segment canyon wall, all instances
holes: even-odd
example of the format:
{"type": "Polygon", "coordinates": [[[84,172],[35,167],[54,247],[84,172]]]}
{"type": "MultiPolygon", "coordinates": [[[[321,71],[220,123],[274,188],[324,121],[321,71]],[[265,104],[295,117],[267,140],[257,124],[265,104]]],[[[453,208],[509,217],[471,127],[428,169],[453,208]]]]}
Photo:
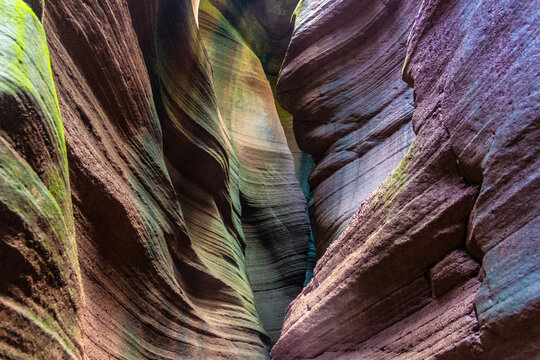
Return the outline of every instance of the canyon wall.
{"type": "Polygon", "coordinates": [[[305,275],[308,231],[302,192],[294,174],[294,166],[276,110],[270,86],[260,61],[239,36],[231,42],[232,27],[218,27],[215,22],[227,23],[219,13],[204,19],[204,40],[196,22],[197,1],[85,1],[29,2],[34,11],[21,0],[6,0],[0,3],[2,14],[2,69],[14,69],[2,76],[2,139],[5,149],[2,200],[2,256],[11,260],[2,264],[0,355],[9,358],[178,358],[267,358],[272,341],[277,340],[287,305],[300,292],[305,275]],[[229,61],[236,60],[237,72],[219,72],[219,52],[230,54],[229,61]],[[239,70],[248,65],[247,77],[239,70]],[[43,17],[44,30],[36,14],[43,17]]]}
{"type": "Polygon", "coordinates": [[[301,1],[295,11],[295,28],[279,80],[277,91],[279,101],[293,116],[294,130],[300,149],[313,156],[316,165],[309,178],[315,203],[313,218],[317,257],[321,256],[329,245],[346,227],[350,219],[364,200],[378,187],[404,156],[414,136],[410,123],[413,110],[412,91],[402,80],[400,71],[405,58],[406,42],[419,6],[419,1],[368,2],[364,1],[301,1]]]}
{"type": "Polygon", "coordinates": [[[236,169],[240,190],[241,216],[246,245],[246,268],[258,311],[265,329],[274,343],[279,336],[286,308],[301,290],[305,275],[308,234],[307,219],[304,212],[304,200],[299,184],[294,175],[294,165],[276,109],[272,92],[261,63],[244,40],[227,19],[207,1],[203,0],[201,4],[199,23],[213,69],[215,89],[221,114],[230,136],[237,162],[236,169]]]}
{"type": "Polygon", "coordinates": [[[40,22],[27,5],[20,1],[0,1],[0,125],[0,357],[12,359],[34,358],[80,358],[82,354],[81,324],[82,320],[81,274],[77,254],[65,139],[50,66],[46,38],[40,22]]]}
{"type": "Polygon", "coordinates": [[[540,355],[540,145],[540,1],[498,0],[380,0],[99,0],[0,0],[0,357],[10,359],[309,359],[531,359],[540,355]]]}
{"type": "MultiPolygon", "coordinates": [[[[317,156],[318,163],[311,178],[316,189],[315,206],[317,229],[334,229],[323,220],[336,218],[318,215],[318,206],[328,209],[317,196],[318,188],[325,197],[367,197],[340,235],[329,246],[317,264],[313,280],[290,306],[280,339],[272,351],[273,359],[473,359],[534,358],[538,356],[540,301],[539,283],[540,208],[537,199],[540,192],[540,94],[538,65],[540,58],[539,1],[422,1],[409,37],[402,77],[413,90],[415,107],[411,123],[416,136],[402,161],[372,194],[355,195],[335,179],[345,157],[332,148],[334,142],[357,150],[369,145],[369,126],[347,145],[347,133],[356,129],[356,124],[373,121],[380,126],[403,115],[402,126],[411,127],[404,116],[411,107],[376,107],[375,116],[363,110],[373,108],[369,97],[355,96],[350,102],[330,91],[343,85],[358,67],[371,69],[353,89],[363,95],[375,90],[377,101],[396,89],[389,79],[400,74],[394,69],[379,73],[393,54],[385,50],[400,33],[372,15],[365,20],[367,43],[382,31],[381,43],[366,55],[359,54],[354,67],[332,52],[337,39],[351,39],[345,17],[351,14],[389,13],[385,21],[404,21],[415,2],[381,1],[303,1],[278,89],[278,96],[292,113],[300,147],[317,156]],[[312,72],[335,74],[326,85],[312,72]],[[324,26],[328,42],[319,39],[324,26]]],[[[383,144],[394,136],[387,131],[377,143],[383,144]]],[[[390,98],[408,100],[409,89],[400,94],[390,98]]],[[[377,154],[375,162],[380,164],[388,158],[377,154]]]]}

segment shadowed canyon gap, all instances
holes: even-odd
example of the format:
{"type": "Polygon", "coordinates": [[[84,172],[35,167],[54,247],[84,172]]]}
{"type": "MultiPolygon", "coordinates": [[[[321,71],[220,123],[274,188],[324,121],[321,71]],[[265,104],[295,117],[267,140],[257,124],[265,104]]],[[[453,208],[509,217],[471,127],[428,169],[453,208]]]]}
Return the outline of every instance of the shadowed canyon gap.
{"type": "Polygon", "coordinates": [[[540,356],[540,1],[500,0],[250,0],[0,0],[0,359],[526,359],[540,356]]]}

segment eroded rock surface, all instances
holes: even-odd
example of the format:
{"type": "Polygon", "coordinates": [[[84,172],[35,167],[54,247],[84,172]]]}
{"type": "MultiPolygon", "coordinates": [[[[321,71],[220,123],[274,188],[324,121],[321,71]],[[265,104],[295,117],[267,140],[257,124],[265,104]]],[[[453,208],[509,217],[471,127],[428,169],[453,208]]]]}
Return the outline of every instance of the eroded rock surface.
{"type": "Polygon", "coordinates": [[[106,359],[110,358],[267,358],[271,341],[277,339],[287,304],[299,293],[304,280],[308,235],[302,192],[294,176],[294,166],[275,107],[272,92],[261,63],[245,44],[230,44],[216,28],[206,29],[208,47],[232,52],[238,68],[230,82],[219,75],[219,58],[210,59],[197,25],[198,1],[58,1],[45,4],[43,28],[31,9],[20,0],[2,2],[2,90],[2,136],[6,149],[3,199],[5,228],[2,238],[2,255],[11,260],[2,264],[2,320],[0,356],[106,359]],[[249,65],[247,77],[235,79],[243,65],[249,65]],[[233,106],[243,100],[246,107],[233,106]]]}
{"type": "Polygon", "coordinates": [[[253,0],[249,1],[241,0],[209,0],[223,15],[230,23],[233,28],[239,33],[244,40],[245,44],[253,51],[260,61],[273,86],[282,64],[283,58],[288,47],[290,38],[293,28],[291,21],[292,14],[298,2],[297,0],[253,0]]]}
{"type": "Polygon", "coordinates": [[[287,306],[301,291],[305,275],[308,234],[307,218],[304,211],[304,199],[298,182],[295,177],[293,160],[277,113],[271,88],[260,61],[227,19],[208,2],[202,0],[200,14],[200,25],[213,70],[215,87],[220,112],[230,137],[235,156],[231,165],[238,180],[242,227],[246,244],[245,252],[247,273],[255,298],[255,303],[262,322],[273,344],[279,337],[287,306]]]}
{"type": "MultiPolygon", "coordinates": [[[[403,77],[414,90],[415,104],[412,125],[417,136],[401,163],[374,193],[367,198],[339,238],[331,244],[317,265],[313,280],[292,304],[280,339],[272,351],[274,359],[382,359],[452,359],[535,358],[540,352],[538,347],[540,296],[538,289],[540,271],[538,258],[540,209],[535,197],[540,191],[540,133],[539,124],[540,96],[538,64],[540,49],[538,22],[540,14],[538,2],[505,1],[453,2],[425,0],[422,4],[408,43],[408,52],[403,77]],[[483,266],[480,276],[465,280],[473,271],[456,283],[466,281],[434,300],[428,273],[454,254],[452,250],[466,245],[469,258],[476,258],[483,266]]],[[[311,96],[305,106],[318,106],[321,97],[311,96]]],[[[291,78],[305,73],[298,68],[290,68],[291,78]]],[[[345,0],[335,6],[347,6],[345,0]]]]}
{"type": "Polygon", "coordinates": [[[26,358],[80,358],[83,352],[80,326],[82,318],[81,279],[75,241],[66,150],[63,127],[49,63],[49,53],[42,25],[31,9],[24,2],[17,0],[5,0],[0,2],[0,106],[0,357],[13,359],[26,358]]]}
{"type": "Polygon", "coordinates": [[[10,359],[268,359],[272,350],[273,359],[533,359],[540,356],[540,202],[540,55],[540,1],[346,0],[155,0],[0,0],[0,357],[10,359]],[[314,256],[307,261],[309,233],[315,235],[319,260],[310,281],[314,256]]]}
{"type": "Polygon", "coordinates": [[[429,280],[431,287],[433,297],[440,297],[454,287],[477,275],[480,268],[480,265],[470,256],[466,250],[457,249],[451,252],[447,255],[429,271],[429,280]]]}
{"type": "Polygon", "coordinates": [[[309,179],[314,191],[314,227],[317,256],[321,256],[329,244],[343,231],[361,203],[378,187],[404,156],[414,136],[410,123],[413,110],[412,92],[402,80],[400,71],[406,54],[406,41],[419,5],[419,1],[395,1],[385,2],[316,0],[300,2],[295,12],[295,28],[280,77],[277,90],[280,103],[293,115],[295,135],[300,149],[313,156],[316,166],[309,179]]]}

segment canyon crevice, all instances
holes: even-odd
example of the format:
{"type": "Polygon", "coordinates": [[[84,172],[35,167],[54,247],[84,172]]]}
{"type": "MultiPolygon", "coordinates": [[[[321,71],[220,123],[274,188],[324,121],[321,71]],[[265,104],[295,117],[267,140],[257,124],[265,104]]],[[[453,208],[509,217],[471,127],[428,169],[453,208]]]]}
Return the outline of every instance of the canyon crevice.
{"type": "Polygon", "coordinates": [[[0,0],[0,359],[535,359],[540,353],[540,1],[444,0],[153,0],[0,0]]]}

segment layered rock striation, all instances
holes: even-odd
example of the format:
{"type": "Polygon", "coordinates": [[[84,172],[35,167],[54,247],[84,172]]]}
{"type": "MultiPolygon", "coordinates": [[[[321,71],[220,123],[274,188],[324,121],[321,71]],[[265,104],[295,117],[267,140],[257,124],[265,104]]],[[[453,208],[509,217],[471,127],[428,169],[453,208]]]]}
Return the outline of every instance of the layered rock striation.
{"type": "Polygon", "coordinates": [[[65,0],[45,4],[43,27],[30,8],[20,0],[0,2],[3,22],[2,69],[14,69],[2,77],[2,134],[6,147],[5,161],[14,169],[3,175],[6,234],[2,236],[2,256],[11,259],[2,269],[2,317],[0,355],[10,358],[147,358],[267,358],[270,344],[278,338],[286,306],[299,292],[304,281],[308,234],[302,192],[294,176],[294,167],[276,111],[271,89],[260,62],[245,44],[234,44],[215,27],[206,27],[204,42],[197,24],[198,2],[178,1],[147,2],[112,0],[93,2],[65,0]],[[219,58],[207,55],[213,51],[231,51],[239,66],[249,65],[249,74],[242,79],[219,77],[219,58]],[[246,107],[233,106],[243,100],[246,107]]]}
{"type": "MultiPolygon", "coordinates": [[[[428,358],[453,359],[533,358],[539,355],[539,265],[538,257],[540,208],[535,198],[540,191],[539,102],[538,62],[540,53],[538,22],[538,2],[501,1],[423,1],[409,38],[403,78],[414,90],[415,109],[411,122],[416,137],[403,160],[384,182],[364,201],[344,231],[328,248],[316,266],[313,280],[291,305],[280,339],[271,352],[274,359],[424,359],[428,358]]],[[[285,79],[307,76],[303,66],[310,66],[310,57],[301,53],[284,70],[285,79]]],[[[304,108],[328,109],[324,97],[311,95],[302,102],[304,108]]],[[[312,134],[311,145],[320,138],[321,143],[328,131],[307,131],[301,116],[297,134],[312,134]]],[[[321,22],[300,22],[300,32],[317,34],[321,22]]],[[[358,1],[332,3],[343,9],[359,7],[358,1]]],[[[381,81],[376,72],[372,72],[371,82],[381,81]]],[[[286,98],[289,88],[285,86],[281,96],[286,98]]],[[[340,13],[327,7],[329,13],[340,13]]]]}
{"type": "Polygon", "coordinates": [[[56,0],[0,0],[0,357],[10,359],[269,359],[446,359],[529,359],[539,357],[540,319],[540,203],[540,85],[540,1],[346,0],[190,0],[56,0]]]}
{"type": "Polygon", "coordinates": [[[207,1],[202,0],[199,20],[201,30],[212,66],[214,82],[218,105],[236,156],[231,164],[239,186],[239,205],[243,232],[246,245],[245,252],[247,274],[254,294],[256,306],[264,327],[273,342],[277,341],[287,306],[301,290],[305,275],[308,234],[307,219],[304,212],[304,199],[298,182],[295,177],[293,161],[275,105],[271,88],[261,63],[245,41],[226,18],[207,1]]]}
{"type": "Polygon", "coordinates": [[[291,16],[298,2],[297,0],[253,0],[249,1],[239,0],[209,0],[239,34],[245,43],[254,53],[258,58],[262,65],[266,75],[274,87],[282,64],[284,56],[287,50],[293,27],[291,16]]]}
{"type": "MultiPolygon", "coordinates": [[[[45,6],[45,22],[51,53],[51,60],[66,131],[78,245],[83,281],[85,321],[82,325],[85,357],[99,359],[113,356],[159,358],[214,356],[232,356],[230,343],[236,343],[243,356],[265,357],[264,333],[254,307],[252,294],[244,272],[240,244],[224,224],[232,223],[226,148],[220,145],[225,137],[219,126],[215,97],[211,88],[210,68],[201,41],[197,38],[191,4],[164,2],[154,8],[155,18],[147,19],[156,35],[173,22],[182,24],[180,28],[171,27],[157,43],[148,44],[158,55],[154,64],[145,63],[127,3],[119,1],[98,2],[84,5],[80,2],[64,1],[45,6]],[[212,200],[200,213],[210,212],[210,220],[200,216],[201,221],[218,221],[212,228],[218,236],[209,238],[221,246],[215,250],[192,227],[188,200],[181,208],[179,200],[183,194],[173,184],[177,178],[166,165],[167,161],[186,177],[216,180],[213,192],[199,192],[199,205],[212,200]],[[191,75],[195,81],[189,83],[176,58],[179,54],[192,64],[191,75]],[[185,160],[189,155],[206,169],[215,173],[207,177],[185,160]],[[178,47],[173,51],[168,47],[173,40],[178,47]],[[229,216],[222,221],[219,209],[229,216]],[[160,85],[154,91],[151,79],[160,85]],[[200,130],[195,127],[201,123],[206,125],[200,130]],[[197,106],[204,111],[195,112],[197,106]],[[166,156],[173,152],[177,157],[166,156]]],[[[183,189],[191,189],[187,180],[183,189]]]]}
{"type": "Polygon", "coordinates": [[[82,318],[81,275],[77,253],[64,132],[49,61],[49,53],[42,25],[32,10],[22,1],[5,0],[0,2],[0,119],[0,357],[13,359],[32,358],[80,358],[83,353],[81,327],[82,318]]]}
{"type": "Polygon", "coordinates": [[[413,110],[412,90],[402,81],[400,72],[405,58],[407,38],[419,5],[419,1],[368,2],[364,1],[319,1],[301,1],[295,11],[295,28],[279,79],[277,94],[281,105],[293,115],[295,135],[300,149],[313,156],[316,165],[309,178],[315,203],[313,218],[317,257],[321,256],[332,241],[343,231],[361,203],[378,187],[404,156],[414,137],[410,123],[413,110]]]}

